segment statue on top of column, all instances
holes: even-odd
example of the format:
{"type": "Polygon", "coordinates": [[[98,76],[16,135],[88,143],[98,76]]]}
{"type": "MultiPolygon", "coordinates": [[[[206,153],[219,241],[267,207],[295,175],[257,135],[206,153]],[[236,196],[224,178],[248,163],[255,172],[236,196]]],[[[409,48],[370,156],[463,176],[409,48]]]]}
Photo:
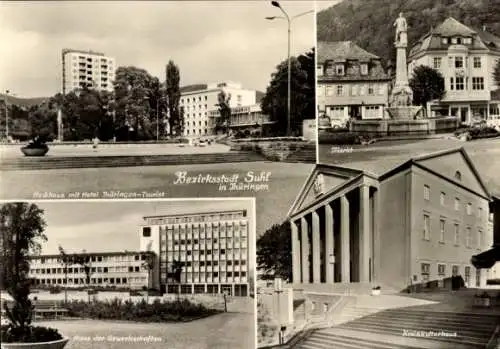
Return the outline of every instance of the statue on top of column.
{"type": "Polygon", "coordinates": [[[405,18],[403,17],[403,13],[401,12],[398,17],[395,21],[393,25],[396,29],[395,43],[398,44],[406,45],[407,43],[407,22],[405,18]]]}

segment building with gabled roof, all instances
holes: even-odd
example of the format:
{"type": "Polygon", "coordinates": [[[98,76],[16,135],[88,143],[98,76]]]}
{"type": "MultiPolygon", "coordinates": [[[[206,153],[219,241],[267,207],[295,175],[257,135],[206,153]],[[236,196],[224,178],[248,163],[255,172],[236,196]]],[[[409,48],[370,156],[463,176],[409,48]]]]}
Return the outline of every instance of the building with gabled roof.
{"type": "Polygon", "coordinates": [[[351,41],[329,42],[319,41],[317,51],[317,87],[316,94],[318,109],[320,117],[329,117],[332,126],[344,126],[350,118],[355,119],[380,119],[384,117],[384,111],[388,103],[388,94],[390,78],[384,70],[379,57],[363,49],[351,41]]]}
{"type": "Polygon", "coordinates": [[[439,71],[444,76],[446,94],[442,100],[432,102],[428,107],[429,116],[452,116],[458,118],[460,123],[469,124],[482,120],[495,124],[500,122],[500,101],[492,96],[492,92],[498,88],[493,78],[493,70],[500,57],[500,37],[483,29],[472,28],[449,16],[445,21],[418,40],[411,48],[408,58],[409,74],[418,66],[423,65],[431,67],[439,71]]]}
{"type": "Polygon", "coordinates": [[[337,292],[341,284],[357,283],[358,287],[365,285],[368,291],[372,286],[379,285],[385,290],[400,291],[416,285],[425,286],[433,283],[439,287],[444,287],[444,280],[453,276],[462,276],[467,286],[484,286],[488,275],[484,270],[474,268],[470,258],[493,245],[489,205],[492,197],[463,147],[413,158],[391,169],[377,173],[337,166],[318,164],[311,173],[290,209],[288,216],[292,229],[293,285],[305,291],[337,292]]]}

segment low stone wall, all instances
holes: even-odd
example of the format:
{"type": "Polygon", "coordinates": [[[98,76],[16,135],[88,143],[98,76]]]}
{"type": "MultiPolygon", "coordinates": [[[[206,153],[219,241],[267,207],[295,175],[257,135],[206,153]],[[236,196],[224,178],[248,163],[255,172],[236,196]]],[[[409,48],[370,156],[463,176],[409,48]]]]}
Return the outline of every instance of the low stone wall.
{"type": "Polygon", "coordinates": [[[294,154],[315,146],[313,143],[299,140],[289,140],[285,141],[276,139],[267,139],[261,140],[254,139],[252,140],[235,142],[231,144],[231,150],[242,151],[252,151],[262,155],[269,160],[274,161],[285,161],[291,157],[294,154]]]}
{"type": "Polygon", "coordinates": [[[397,120],[391,119],[367,120],[352,120],[350,124],[350,131],[363,135],[374,136],[390,136],[413,135],[428,135],[437,133],[452,132],[455,130],[457,125],[456,118],[434,118],[430,119],[423,119],[409,120],[401,119],[397,120]]]}

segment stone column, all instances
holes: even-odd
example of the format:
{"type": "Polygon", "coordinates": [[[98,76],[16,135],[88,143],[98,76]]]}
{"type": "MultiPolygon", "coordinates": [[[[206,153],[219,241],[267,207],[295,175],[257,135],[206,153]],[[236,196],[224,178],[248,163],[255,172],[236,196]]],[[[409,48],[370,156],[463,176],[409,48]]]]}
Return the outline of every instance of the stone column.
{"type": "Polygon", "coordinates": [[[373,208],[372,212],[373,218],[373,232],[372,234],[373,242],[371,254],[372,258],[372,278],[374,283],[379,283],[380,260],[380,255],[381,251],[380,244],[380,234],[379,230],[380,224],[379,225],[380,207],[380,194],[378,188],[373,194],[373,208]]]}
{"type": "Polygon", "coordinates": [[[359,188],[360,190],[359,229],[359,258],[360,282],[369,282],[370,270],[370,264],[369,262],[371,253],[370,242],[370,211],[369,192],[369,188],[367,185],[363,185],[359,188]]]}
{"type": "Polygon", "coordinates": [[[321,283],[321,265],[320,260],[321,262],[320,255],[320,230],[319,215],[315,210],[312,214],[312,254],[313,260],[312,258],[313,266],[313,283],[321,283]]]}
{"type": "Polygon", "coordinates": [[[341,282],[350,282],[350,229],[349,204],[348,200],[346,196],[342,196],[340,199],[341,207],[340,228],[341,248],[340,254],[341,262],[341,282]]]}
{"type": "Polygon", "coordinates": [[[325,259],[326,283],[330,284],[334,283],[334,264],[332,264],[330,260],[330,256],[334,254],[334,225],[333,212],[332,208],[330,204],[326,204],[325,207],[325,259]]]}
{"type": "Polygon", "coordinates": [[[292,263],[293,273],[292,275],[293,279],[293,283],[301,283],[301,267],[300,244],[298,228],[296,222],[292,221],[291,223],[292,241],[292,263]]]}
{"type": "Polygon", "coordinates": [[[302,272],[302,283],[309,283],[309,252],[308,229],[308,224],[306,219],[303,216],[301,219],[301,250],[302,256],[301,260],[302,272]]]}

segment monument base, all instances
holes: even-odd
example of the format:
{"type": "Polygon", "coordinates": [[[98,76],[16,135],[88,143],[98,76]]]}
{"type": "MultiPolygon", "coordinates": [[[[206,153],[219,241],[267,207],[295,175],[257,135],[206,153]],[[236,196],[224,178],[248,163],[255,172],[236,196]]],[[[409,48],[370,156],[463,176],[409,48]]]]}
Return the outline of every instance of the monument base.
{"type": "Polygon", "coordinates": [[[456,117],[446,117],[448,118],[416,119],[392,119],[370,120],[352,120],[350,124],[350,131],[364,136],[383,137],[392,136],[396,137],[401,136],[420,136],[424,137],[430,135],[449,132],[454,132],[456,129],[456,117]]]}
{"type": "Polygon", "coordinates": [[[424,111],[423,107],[417,106],[396,106],[394,107],[390,107],[386,108],[386,109],[392,120],[409,120],[424,119],[424,111]]]}

